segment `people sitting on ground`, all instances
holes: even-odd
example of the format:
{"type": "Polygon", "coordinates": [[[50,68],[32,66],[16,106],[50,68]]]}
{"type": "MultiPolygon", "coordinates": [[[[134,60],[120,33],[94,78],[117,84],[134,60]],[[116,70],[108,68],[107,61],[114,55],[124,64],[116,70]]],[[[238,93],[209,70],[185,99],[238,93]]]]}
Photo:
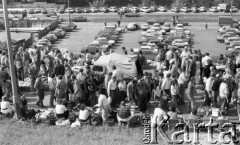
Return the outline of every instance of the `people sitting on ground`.
{"type": "Polygon", "coordinates": [[[58,99],[57,102],[57,104],[55,108],[55,111],[57,119],[67,119],[69,115],[69,113],[65,106],[63,104],[63,100],[62,99],[58,99]]]}
{"type": "Polygon", "coordinates": [[[85,104],[81,104],[80,107],[79,115],[79,119],[80,123],[85,122],[83,123],[89,122],[90,124],[90,119],[89,121],[90,117],[90,112],[89,111],[85,106],[85,104]]]}
{"type": "Polygon", "coordinates": [[[167,113],[170,117],[170,119],[178,119],[178,114],[176,109],[173,105],[170,109],[171,110],[167,112],[169,113],[167,113]]]}
{"type": "Polygon", "coordinates": [[[188,115],[187,120],[198,120],[202,118],[198,115],[197,114],[197,110],[198,109],[194,108],[191,113],[190,115],[189,113],[189,117],[188,115]]]}
{"type": "Polygon", "coordinates": [[[22,104],[20,111],[21,115],[23,118],[24,119],[31,119],[35,117],[36,113],[37,112],[33,109],[28,109],[28,106],[27,101],[25,97],[26,96],[22,96],[21,100],[22,104]]]}
{"type": "Polygon", "coordinates": [[[224,121],[228,121],[229,119],[225,110],[221,110],[223,111],[220,111],[220,116],[215,120],[218,122],[224,121]]]}
{"type": "Polygon", "coordinates": [[[130,122],[130,117],[129,119],[130,115],[131,117],[130,106],[127,106],[124,101],[122,101],[119,108],[118,112],[117,117],[119,123],[118,126],[122,126],[120,125],[124,122],[127,123],[127,127],[128,127],[130,122]]]}
{"type": "Polygon", "coordinates": [[[13,114],[13,110],[11,106],[10,107],[10,103],[7,97],[4,96],[2,99],[1,106],[1,113],[6,115],[10,115],[13,114]]]}

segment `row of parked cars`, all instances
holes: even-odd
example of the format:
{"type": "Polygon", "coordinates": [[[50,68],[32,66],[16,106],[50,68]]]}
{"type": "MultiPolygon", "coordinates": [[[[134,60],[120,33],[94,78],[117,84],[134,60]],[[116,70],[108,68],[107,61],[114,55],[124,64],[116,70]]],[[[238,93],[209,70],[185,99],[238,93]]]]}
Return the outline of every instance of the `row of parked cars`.
{"type": "Polygon", "coordinates": [[[147,23],[142,24],[141,26],[142,34],[141,32],[142,38],[143,39],[139,40],[140,48],[133,48],[133,52],[138,54],[139,50],[141,50],[148,60],[154,60],[159,50],[159,49],[163,48],[164,45],[172,45],[170,46],[176,49],[178,49],[185,48],[183,47],[188,46],[191,42],[191,31],[187,29],[185,29],[183,24],[176,24],[176,26],[171,26],[171,24],[167,22],[164,22],[160,20],[148,20],[147,23]]]}
{"type": "Polygon", "coordinates": [[[43,47],[50,49],[52,48],[52,44],[59,39],[64,38],[67,31],[68,32],[72,31],[78,27],[75,24],[71,23],[67,23],[59,25],[59,27],[52,31],[51,31],[36,42],[36,47],[41,48],[45,48],[43,47]]]}
{"type": "MultiPolygon", "coordinates": [[[[184,7],[180,7],[182,8],[176,7],[172,7],[171,9],[167,9],[167,8],[163,6],[157,7],[156,6],[148,7],[145,6],[140,8],[138,7],[122,7],[118,8],[115,6],[111,6],[113,7],[103,7],[95,8],[97,7],[83,8],[72,8],[70,7],[65,9],[65,8],[56,9],[52,8],[49,9],[41,8],[32,9],[28,10],[29,15],[30,14],[39,13],[46,14],[51,11],[57,12],[61,14],[66,13],[96,13],[101,12],[105,13],[112,12],[118,13],[116,12],[130,13],[134,13],[143,12],[147,13],[156,12],[165,12],[169,11],[174,12],[186,12],[184,13],[191,12],[197,13],[200,12],[205,12],[209,11],[212,12],[216,12],[220,11],[217,6],[214,6],[210,8],[202,7],[196,8],[198,7],[190,7],[192,8],[184,7]]],[[[239,10],[234,6],[233,5],[231,9],[230,7],[230,11],[235,12],[236,12],[239,10]]]]}
{"type": "Polygon", "coordinates": [[[122,32],[122,28],[118,27],[117,28],[114,24],[113,26],[109,25],[110,26],[106,26],[104,30],[100,31],[95,37],[94,41],[91,43],[85,46],[81,51],[81,53],[90,53],[94,55],[97,51],[100,51],[107,52],[111,49],[112,49],[115,44],[118,43],[122,32]]]}
{"type": "Polygon", "coordinates": [[[226,49],[229,51],[235,50],[238,51],[240,50],[240,39],[239,34],[240,36],[240,30],[237,28],[233,28],[229,26],[224,26],[218,29],[219,34],[220,35],[216,37],[217,41],[221,42],[219,43],[224,43],[226,45],[226,49]]]}

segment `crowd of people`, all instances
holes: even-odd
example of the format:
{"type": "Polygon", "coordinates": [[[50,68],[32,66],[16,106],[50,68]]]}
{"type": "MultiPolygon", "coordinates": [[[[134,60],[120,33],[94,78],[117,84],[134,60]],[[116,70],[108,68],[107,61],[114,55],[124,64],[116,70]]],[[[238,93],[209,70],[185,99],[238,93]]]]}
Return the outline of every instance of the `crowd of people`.
{"type": "MultiPolygon", "coordinates": [[[[200,50],[193,50],[189,47],[185,47],[182,51],[174,49],[165,45],[158,53],[155,60],[157,69],[151,72],[143,71],[143,67],[147,65],[146,57],[139,51],[136,63],[138,75],[130,80],[126,80],[117,66],[112,66],[113,71],[103,76],[96,75],[91,68],[92,62],[96,60],[103,54],[98,51],[94,56],[89,53],[79,55],[78,59],[74,59],[73,54],[67,51],[63,52],[57,49],[47,50],[49,49],[29,49],[22,47],[19,48],[14,57],[14,63],[16,70],[16,74],[18,81],[23,81],[30,77],[30,86],[32,94],[38,94],[38,100],[35,104],[44,109],[47,104],[43,103],[46,91],[50,91],[49,107],[55,108],[57,116],[67,118],[68,114],[63,102],[73,102],[76,104],[82,104],[92,107],[99,107],[103,122],[106,124],[108,116],[110,110],[120,108],[119,115],[122,119],[130,117],[130,109],[124,104],[128,102],[138,107],[141,112],[146,113],[150,104],[150,99],[158,100],[162,110],[171,112],[166,113],[172,118],[176,118],[176,114],[180,114],[182,105],[187,104],[187,113],[194,112],[200,107],[204,107],[209,116],[211,106],[218,108],[227,114],[232,101],[237,110],[240,115],[240,89],[238,89],[240,76],[240,56],[235,56],[225,57],[222,53],[216,62],[213,61],[209,53],[202,54],[200,50]],[[200,106],[196,104],[195,99],[197,95],[197,88],[204,90],[203,102],[200,106]],[[72,70],[72,66],[83,66],[77,73],[72,70]]],[[[11,113],[9,105],[6,101],[10,101],[12,94],[10,81],[8,56],[5,50],[0,53],[0,61],[1,65],[0,76],[1,81],[0,96],[2,97],[1,110],[2,113],[11,113]]],[[[24,100],[22,111],[26,109],[27,104],[24,100]]],[[[127,51],[124,47],[124,55],[128,55],[127,51]]],[[[20,96],[25,96],[21,92],[18,86],[20,96]]],[[[153,113],[156,115],[158,111],[153,113]]],[[[26,116],[26,110],[24,115],[26,116]]]]}

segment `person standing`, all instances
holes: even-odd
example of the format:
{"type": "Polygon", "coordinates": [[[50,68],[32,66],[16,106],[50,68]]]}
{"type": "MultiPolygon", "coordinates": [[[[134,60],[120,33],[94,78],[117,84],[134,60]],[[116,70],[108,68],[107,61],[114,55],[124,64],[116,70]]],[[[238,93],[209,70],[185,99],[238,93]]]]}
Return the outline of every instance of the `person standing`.
{"type": "Polygon", "coordinates": [[[117,21],[118,27],[120,27],[121,21],[119,20],[117,21]]]}
{"type": "Polygon", "coordinates": [[[186,82],[186,78],[187,80],[185,73],[180,67],[178,70],[179,76],[178,80],[179,88],[179,94],[180,96],[179,105],[184,105],[185,101],[185,96],[186,82]]]}
{"type": "Polygon", "coordinates": [[[215,74],[211,73],[209,78],[206,80],[205,85],[205,97],[203,105],[204,106],[207,108],[207,116],[209,112],[208,111],[208,110],[211,105],[212,93],[212,88],[215,76],[215,74]]]}
{"type": "Polygon", "coordinates": [[[205,22],[205,27],[207,31],[208,28],[208,24],[209,23],[205,22]]]}
{"type": "Polygon", "coordinates": [[[34,87],[37,91],[39,98],[39,99],[36,104],[37,105],[43,108],[44,107],[43,103],[44,95],[44,91],[45,87],[44,83],[42,79],[42,77],[43,76],[39,75],[35,83],[34,87]]]}
{"type": "Polygon", "coordinates": [[[112,76],[111,80],[108,82],[108,85],[107,92],[112,101],[111,101],[110,105],[112,106],[110,107],[118,107],[116,106],[117,104],[116,105],[117,101],[117,97],[116,99],[117,95],[116,97],[117,91],[117,85],[116,76],[112,76]]]}
{"type": "Polygon", "coordinates": [[[107,22],[105,20],[104,24],[105,28],[107,26],[107,22]]]}
{"type": "Polygon", "coordinates": [[[23,66],[23,61],[21,57],[20,58],[20,54],[17,54],[16,57],[15,61],[15,65],[17,73],[17,75],[19,80],[24,81],[24,77],[23,66]]]}
{"type": "Polygon", "coordinates": [[[32,63],[29,69],[29,74],[31,82],[31,90],[33,94],[34,92],[34,85],[38,76],[39,72],[39,68],[37,67],[37,63],[36,62],[32,62],[32,63]]]}
{"type": "Polygon", "coordinates": [[[101,116],[102,116],[103,121],[103,125],[106,125],[107,124],[108,116],[110,108],[110,103],[106,96],[106,90],[105,88],[101,88],[99,93],[98,91],[96,94],[96,95],[98,98],[98,104],[93,107],[99,107],[101,116]]]}
{"type": "Polygon", "coordinates": [[[195,79],[196,78],[192,77],[189,82],[187,88],[187,95],[189,99],[191,108],[192,109],[188,111],[190,112],[193,111],[193,110],[195,106],[195,100],[194,95],[196,91],[196,88],[195,79]]]}
{"type": "Polygon", "coordinates": [[[138,106],[141,112],[145,112],[147,111],[148,99],[148,88],[146,84],[143,79],[140,79],[136,85],[135,90],[135,94],[138,104],[138,106]]]}
{"type": "Polygon", "coordinates": [[[71,79],[73,82],[73,97],[75,97],[71,100],[77,103],[82,103],[83,101],[83,89],[82,91],[80,80],[78,80],[74,74],[73,76],[72,74],[71,79]]]}
{"type": "Polygon", "coordinates": [[[54,99],[56,100],[55,96],[56,86],[56,80],[54,76],[54,74],[51,74],[50,78],[49,76],[48,78],[48,82],[50,94],[50,107],[54,107],[53,103],[54,99]]]}
{"type": "Polygon", "coordinates": [[[135,100],[134,90],[136,82],[137,81],[133,79],[133,81],[132,79],[130,83],[128,83],[127,88],[127,97],[128,101],[131,101],[129,102],[134,101],[137,106],[137,104],[135,100]]]}
{"type": "Polygon", "coordinates": [[[220,110],[225,110],[227,106],[227,103],[229,103],[228,96],[230,92],[229,93],[229,88],[227,83],[225,82],[227,82],[227,78],[223,78],[225,79],[221,82],[219,90],[220,102],[221,105],[220,110]]]}
{"type": "Polygon", "coordinates": [[[54,69],[54,73],[57,78],[59,75],[64,76],[65,72],[65,68],[63,64],[60,63],[60,60],[57,60],[56,63],[56,65],[54,69]]]}
{"type": "Polygon", "coordinates": [[[213,83],[212,89],[213,93],[213,100],[212,101],[214,106],[217,106],[217,102],[219,95],[219,90],[222,80],[221,81],[220,76],[221,75],[217,74],[215,79],[213,83]]]}
{"type": "Polygon", "coordinates": [[[63,80],[63,76],[60,75],[59,74],[57,83],[56,88],[56,92],[55,92],[57,99],[65,99],[66,95],[67,84],[66,83],[64,79],[63,80]]]}
{"type": "Polygon", "coordinates": [[[26,78],[28,74],[28,70],[30,62],[29,63],[30,59],[30,55],[27,49],[25,48],[23,48],[23,65],[24,71],[24,75],[26,78]]]}

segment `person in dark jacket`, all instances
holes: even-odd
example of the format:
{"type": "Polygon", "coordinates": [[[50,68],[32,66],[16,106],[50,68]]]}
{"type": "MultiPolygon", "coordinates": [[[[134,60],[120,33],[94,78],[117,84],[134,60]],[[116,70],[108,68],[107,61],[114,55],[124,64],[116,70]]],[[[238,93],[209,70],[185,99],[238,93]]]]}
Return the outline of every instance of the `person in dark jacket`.
{"type": "Polygon", "coordinates": [[[148,103],[145,102],[148,102],[148,89],[147,85],[144,81],[144,80],[141,79],[141,81],[140,79],[136,85],[135,90],[135,94],[138,104],[138,106],[141,112],[145,112],[147,111],[147,107],[148,103]]]}
{"type": "Polygon", "coordinates": [[[56,61],[56,67],[55,65],[54,72],[55,76],[57,76],[58,78],[59,75],[64,76],[65,72],[65,68],[64,65],[61,64],[59,60],[56,61]]]}

